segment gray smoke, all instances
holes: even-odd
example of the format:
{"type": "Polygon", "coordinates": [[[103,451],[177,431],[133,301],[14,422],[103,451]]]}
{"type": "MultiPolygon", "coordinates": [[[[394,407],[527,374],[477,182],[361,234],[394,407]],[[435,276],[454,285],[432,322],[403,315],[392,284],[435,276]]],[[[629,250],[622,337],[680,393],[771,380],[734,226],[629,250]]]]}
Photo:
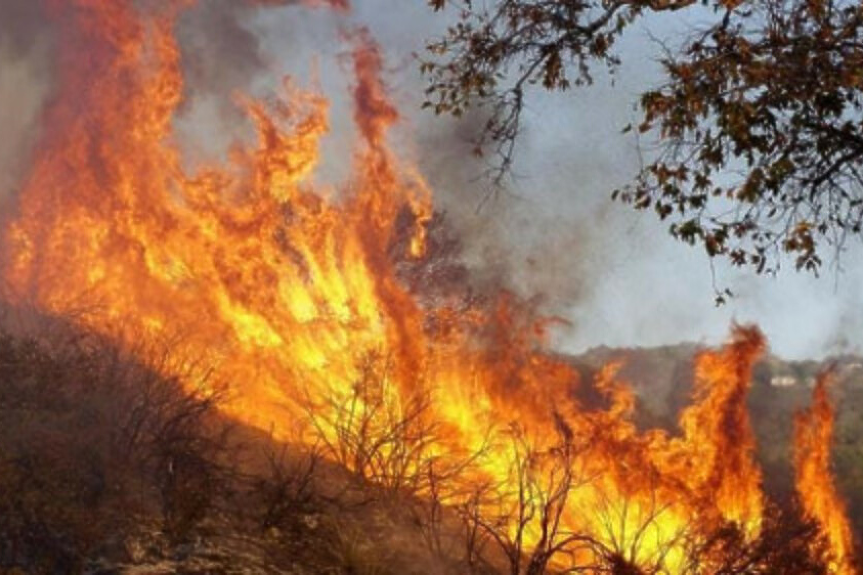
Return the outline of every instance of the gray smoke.
{"type": "Polygon", "coordinates": [[[4,207],[26,170],[31,149],[37,134],[39,112],[50,93],[52,72],[51,67],[51,37],[50,30],[39,3],[28,0],[4,0],[0,5],[0,123],[3,127],[3,136],[0,140],[0,210],[4,207]]]}
{"type": "MultiPolygon", "coordinates": [[[[424,85],[414,65],[405,65],[406,55],[423,50],[425,39],[444,30],[447,15],[434,15],[421,3],[400,3],[397,8],[384,0],[355,1],[355,19],[370,26],[396,68],[389,78],[416,144],[413,151],[435,190],[437,201],[464,235],[469,260],[477,272],[497,276],[524,295],[542,297],[545,311],[568,319],[573,327],[560,332],[556,342],[563,350],[578,351],[596,345],[649,346],[683,341],[722,342],[733,321],[758,323],[764,329],[775,353],[794,358],[820,357],[828,354],[863,351],[863,310],[859,288],[863,279],[863,251],[858,241],[841,257],[842,273],[826,266],[820,279],[795,271],[790,261],[778,278],[756,277],[716,261],[714,270],[703,251],[675,242],[652,213],[638,213],[609,199],[611,190],[629,180],[640,166],[634,136],[619,131],[638,117],[633,108],[640,92],[661,82],[661,71],[655,59],[660,53],[653,37],[675,39],[689,22],[659,17],[634,30],[620,46],[624,64],[614,81],[600,73],[593,88],[561,94],[533,93],[515,171],[517,178],[490,202],[482,203],[490,188],[482,176],[486,164],[472,158],[470,139],[482,117],[475,116],[458,123],[419,111],[424,85]],[[730,287],[738,296],[718,309],[714,304],[714,274],[716,287],[730,287]]],[[[326,51],[325,39],[314,41],[326,51]]]]}
{"type": "MultiPolygon", "coordinates": [[[[610,190],[631,178],[639,164],[634,140],[619,130],[637,117],[632,106],[639,92],[661,80],[651,55],[657,52],[648,32],[661,37],[675,34],[662,18],[631,34],[621,46],[624,64],[614,83],[600,73],[593,88],[562,94],[533,93],[515,171],[517,177],[506,190],[491,197],[483,160],[472,157],[470,140],[484,118],[478,113],[458,122],[420,110],[424,85],[411,54],[423,50],[425,39],[442,32],[449,16],[434,13],[422,2],[355,0],[352,12],[293,6],[263,8],[235,0],[202,0],[182,18],[179,27],[188,95],[176,127],[182,141],[188,143],[192,161],[220,157],[232,139],[249,137],[249,124],[233,99],[238,92],[260,95],[277,93],[282,76],[291,75],[299,85],[318,86],[331,100],[331,134],[323,141],[324,181],[339,181],[349,170],[353,135],[347,86],[350,82],[343,31],[365,24],[382,44],[389,64],[388,83],[403,115],[402,130],[394,137],[397,151],[419,165],[435,191],[436,203],[462,235],[467,260],[479,278],[508,286],[524,296],[540,298],[543,311],[568,318],[573,327],[558,333],[557,343],[563,350],[578,351],[594,345],[653,345],[688,340],[721,342],[732,320],[757,322],[763,327],[776,353],[791,357],[811,357],[863,348],[863,312],[859,292],[863,263],[858,245],[844,255],[845,273],[814,279],[788,269],[777,279],[753,277],[717,264],[717,285],[734,289],[739,295],[723,308],[714,308],[711,266],[703,253],[674,242],[652,214],[640,214],[610,201],[610,190]]],[[[6,137],[0,141],[0,195],[9,194],[25,170],[29,149],[38,133],[38,111],[51,93],[51,33],[33,0],[0,1],[0,117],[6,137]]]]}

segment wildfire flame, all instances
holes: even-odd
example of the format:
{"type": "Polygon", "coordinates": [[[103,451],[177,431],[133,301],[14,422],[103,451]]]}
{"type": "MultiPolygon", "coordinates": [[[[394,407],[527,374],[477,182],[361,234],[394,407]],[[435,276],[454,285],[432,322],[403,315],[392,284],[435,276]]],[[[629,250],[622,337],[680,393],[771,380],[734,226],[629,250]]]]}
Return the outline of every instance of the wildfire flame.
{"type": "MultiPolygon", "coordinates": [[[[76,316],[85,327],[131,339],[181,331],[190,352],[212,358],[233,388],[227,411],[242,422],[279,431],[309,408],[325,410],[352,394],[368,373],[387,382],[380,392],[383,403],[403,411],[419,396],[427,398],[439,459],[482,452],[467,480],[505,484],[513,481],[513,453],[507,442],[488,439],[504,429],[540,453],[572,445],[569,472],[577,468],[579,481],[561,509],[561,521],[573,532],[585,533],[638,565],[675,565],[682,560],[684,534],[729,520],[753,537],[758,531],[763,510],[760,473],[752,457],[755,445],[745,402],[753,365],[765,347],[756,328],[738,328],[724,350],[703,353],[697,360],[695,403],[681,414],[681,437],[656,430],[641,433],[631,421],[635,398],[610,365],[595,384],[607,396],[607,409],[586,409],[573,398],[579,376],[569,364],[545,350],[542,321],[525,314],[515,298],[499,293],[490,305],[472,304],[457,294],[424,297],[401,279],[400,264],[426,265],[433,260],[426,231],[433,214],[432,193],[414,167],[401,161],[387,146],[387,134],[399,117],[380,79],[381,55],[365,32],[353,35],[354,119],[359,131],[349,181],[338,190],[316,188],[312,180],[319,161],[318,141],[327,131],[327,99],[285,81],[280,102],[245,98],[243,105],[257,130],[257,144],[233,147],[230,163],[186,173],[171,129],[174,115],[183,98],[183,80],[174,25],[185,1],[148,12],[127,1],[75,0],[51,5],[60,33],[58,92],[43,117],[44,134],[20,195],[16,218],[4,229],[2,271],[11,301],[34,301],[40,308],[59,314],[89,303],[90,312],[76,316]]],[[[820,386],[812,414],[802,417],[798,439],[798,475],[808,512],[821,521],[839,558],[849,557],[849,532],[832,488],[826,458],[832,413],[820,386]]],[[[528,538],[542,538],[540,525],[528,525],[528,538]]],[[[553,465],[538,457],[531,466],[553,465]]]]}
{"type": "Polygon", "coordinates": [[[831,567],[835,573],[846,574],[855,573],[851,564],[852,552],[852,532],[843,503],[834,486],[830,458],[830,449],[833,438],[835,412],[829,396],[829,388],[832,381],[832,374],[825,372],[819,376],[813,392],[812,405],[807,409],[797,414],[795,422],[794,457],[797,490],[805,513],[819,524],[827,539],[832,557],[831,567]]]}

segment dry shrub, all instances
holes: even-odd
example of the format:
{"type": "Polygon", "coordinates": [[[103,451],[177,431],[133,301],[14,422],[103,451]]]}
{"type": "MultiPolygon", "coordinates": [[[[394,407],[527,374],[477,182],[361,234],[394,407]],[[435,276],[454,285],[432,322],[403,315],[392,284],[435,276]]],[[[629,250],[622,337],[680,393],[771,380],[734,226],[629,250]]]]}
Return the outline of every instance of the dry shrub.
{"type": "Polygon", "coordinates": [[[370,353],[360,364],[360,377],[346,390],[333,389],[319,396],[306,398],[304,406],[313,435],[328,457],[350,470],[365,482],[363,487],[373,486],[383,494],[390,496],[416,495],[428,489],[427,470],[432,461],[439,459],[433,453],[433,448],[442,445],[439,435],[439,426],[432,418],[430,393],[422,381],[417,382],[416,391],[409,395],[401,394],[389,376],[392,366],[388,358],[370,353]]]}
{"type": "Polygon", "coordinates": [[[210,372],[197,363],[179,358],[176,342],[125,351],[92,334],[81,332],[58,322],[43,322],[39,329],[11,334],[9,329],[0,329],[0,558],[0,568],[20,567],[35,572],[78,572],[94,556],[123,555],[124,539],[145,524],[158,524],[173,541],[183,540],[204,516],[227,479],[223,459],[227,443],[226,431],[215,415],[220,393],[211,383],[210,372]],[[182,388],[179,377],[197,384],[182,388]],[[176,377],[164,377],[161,373],[175,373],[176,377]]]}
{"type": "Polygon", "coordinates": [[[587,443],[577,439],[562,419],[556,418],[556,440],[552,446],[540,448],[530,442],[520,427],[513,423],[508,433],[510,444],[510,467],[508,480],[502,483],[480,485],[460,507],[465,545],[465,563],[472,573],[499,572],[500,556],[510,575],[539,575],[550,571],[551,566],[580,552],[593,550],[598,542],[586,534],[568,530],[561,521],[574,492],[588,480],[579,462],[579,457],[587,448],[587,443]]]}
{"type": "Polygon", "coordinates": [[[766,509],[760,532],[756,538],[747,538],[742,529],[734,523],[720,525],[707,534],[693,538],[687,546],[683,575],[697,575],[707,571],[727,575],[747,575],[753,573],[768,575],[781,575],[792,573],[803,575],[826,575],[829,571],[828,545],[816,523],[802,519],[799,508],[781,509],[772,505],[766,509]]]}
{"type": "Polygon", "coordinates": [[[273,529],[290,531],[297,535],[310,520],[308,518],[320,512],[323,505],[322,496],[316,483],[318,470],[322,462],[322,452],[319,446],[313,445],[305,449],[290,450],[287,444],[277,444],[272,440],[264,449],[265,468],[263,473],[251,477],[251,489],[252,507],[258,527],[265,532],[273,529]]]}

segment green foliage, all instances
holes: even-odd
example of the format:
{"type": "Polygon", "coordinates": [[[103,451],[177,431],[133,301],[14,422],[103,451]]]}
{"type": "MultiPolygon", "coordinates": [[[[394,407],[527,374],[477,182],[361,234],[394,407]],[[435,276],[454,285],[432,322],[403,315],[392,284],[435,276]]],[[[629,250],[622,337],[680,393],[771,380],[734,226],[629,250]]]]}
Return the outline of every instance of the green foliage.
{"type": "Polygon", "coordinates": [[[619,62],[611,49],[627,25],[637,17],[648,3],[643,1],[586,4],[580,0],[502,0],[490,8],[483,4],[481,8],[469,0],[463,3],[432,0],[431,5],[437,11],[449,4],[459,4],[460,18],[443,37],[427,45],[431,58],[423,61],[419,68],[429,79],[424,106],[439,114],[461,115],[472,106],[490,106],[491,112],[474,151],[481,155],[486,144],[496,142],[503,170],[510,166],[514,142],[519,130],[525,92],[529,86],[538,85],[548,90],[563,90],[592,82],[591,69],[594,60],[612,68],[619,62]]]}

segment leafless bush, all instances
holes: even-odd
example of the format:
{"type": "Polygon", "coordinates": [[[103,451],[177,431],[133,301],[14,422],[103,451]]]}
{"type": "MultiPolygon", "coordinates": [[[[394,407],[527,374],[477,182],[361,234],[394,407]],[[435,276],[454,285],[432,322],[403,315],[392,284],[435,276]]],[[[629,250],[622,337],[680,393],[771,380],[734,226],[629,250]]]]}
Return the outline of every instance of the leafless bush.
{"type": "Polygon", "coordinates": [[[814,522],[802,520],[798,509],[782,510],[774,506],[769,506],[764,514],[760,531],[756,537],[747,536],[740,526],[730,522],[719,525],[708,533],[691,537],[685,548],[685,560],[681,570],[682,575],[697,575],[707,572],[723,575],[747,575],[753,573],[768,575],[781,575],[789,573],[804,575],[825,575],[830,572],[827,543],[814,522]]]}
{"type": "Polygon", "coordinates": [[[207,369],[176,354],[176,346],[162,345],[124,351],[97,336],[56,323],[48,330],[13,336],[0,329],[0,471],[0,567],[22,566],[30,569],[69,572],[78,571],[92,554],[119,553],[124,536],[159,516],[165,533],[175,540],[185,537],[211,506],[216,493],[224,487],[228,465],[224,457],[228,433],[215,413],[220,394],[207,369]],[[182,387],[177,377],[192,384],[182,387]]]}
{"type": "Polygon", "coordinates": [[[611,494],[599,484],[592,485],[592,508],[583,512],[590,513],[596,536],[592,549],[592,562],[600,571],[615,574],[649,575],[674,572],[678,567],[672,563],[676,558],[673,552],[684,547],[686,542],[698,532],[694,518],[681,522],[674,528],[663,519],[675,512],[673,504],[658,497],[660,487],[657,475],[638,478],[643,487],[634,495],[623,494],[615,488],[611,494]]]}
{"type": "Polygon", "coordinates": [[[439,425],[432,417],[430,392],[420,381],[416,391],[410,394],[400,393],[390,377],[392,366],[388,359],[377,355],[368,355],[360,365],[360,377],[350,388],[345,390],[333,389],[320,396],[307,398],[304,406],[315,435],[328,456],[388,495],[414,495],[427,490],[429,465],[436,459],[431,448],[444,445],[439,436],[439,425]]]}
{"type": "Polygon", "coordinates": [[[540,449],[531,443],[520,427],[514,424],[509,433],[511,443],[509,476],[504,482],[496,485],[489,484],[478,490],[460,509],[464,523],[466,562],[476,572],[487,571],[494,560],[488,548],[490,544],[503,555],[510,575],[541,575],[554,563],[573,558],[585,551],[593,551],[599,543],[586,534],[573,531],[566,527],[563,520],[573,493],[588,480],[579,464],[579,456],[587,447],[587,443],[578,441],[562,419],[556,418],[557,440],[551,447],[540,449]]]}
{"type": "Polygon", "coordinates": [[[322,460],[322,451],[318,445],[312,445],[306,448],[298,449],[293,454],[286,443],[276,447],[269,445],[264,449],[264,455],[266,468],[263,474],[253,477],[251,490],[254,503],[256,521],[262,530],[291,528],[295,530],[308,517],[319,511],[321,507],[321,495],[316,484],[316,475],[322,460]]]}
{"type": "Polygon", "coordinates": [[[448,484],[447,478],[438,475],[434,462],[430,462],[426,471],[428,488],[422,498],[418,498],[411,507],[412,514],[416,524],[418,526],[426,547],[440,564],[452,558],[455,545],[455,541],[449,535],[446,523],[447,513],[447,505],[453,498],[452,486],[448,484]]]}
{"type": "MultiPolygon", "coordinates": [[[[160,499],[163,530],[172,541],[179,542],[188,537],[195,526],[204,519],[220,497],[230,490],[235,473],[229,451],[231,426],[215,415],[225,389],[212,383],[213,371],[197,362],[178,361],[167,346],[141,355],[152,361],[142,375],[134,368],[119,380],[130,383],[126,416],[118,421],[117,431],[127,459],[134,458],[156,485],[160,499]],[[170,379],[151,374],[173,373],[170,379]]],[[[130,364],[120,361],[119,366],[123,369],[130,364]]]]}
{"type": "Polygon", "coordinates": [[[480,472],[476,465],[486,454],[489,444],[485,442],[471,454],[458,462],[455,466],[441,464],[439,472],[438,461],[430,461],[426,469],[426,488],[419,497],[411,498],[405,502],[413,523],[418,529],[426,550],[430,553],[436,573],[462,573],[467,569],[471,572],[478,572],[478,567],[470,564],[470,559],[481,556],[481,540],[476,531],[470,533],[461,531],[467,526],[458,513],[483,490],[474,483],[480,472]]]}
{"type": "Polygon", "coordinates": [[[335,564],[341,573],[360,575],[389,575],[394,572],[388,567],[392,560],[392,551],[386,551],[373,545],[367,535],[358,530],[356,526],[350,526],[338,523],[334,526],[331,554],[335,564]]]}

